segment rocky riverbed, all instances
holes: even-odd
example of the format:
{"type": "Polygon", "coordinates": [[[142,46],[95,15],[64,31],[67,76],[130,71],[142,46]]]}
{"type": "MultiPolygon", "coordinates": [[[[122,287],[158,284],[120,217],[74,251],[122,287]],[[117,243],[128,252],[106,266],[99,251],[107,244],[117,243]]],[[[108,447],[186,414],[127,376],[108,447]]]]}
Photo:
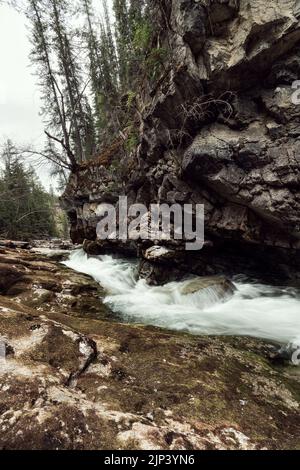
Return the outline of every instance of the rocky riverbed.
{"type": "Polygon", "coordinates": [[[113,322],[111,313],[101,300],[104,295],[102,288],[87,276],[75,273],[44,254],[16,248],[2,247],[0,251],[0,449],[232,449],[294,449],[300,447],[299,404],[300,379],[297,368],[271,363],[272,345],[258,340],[245,338],[202,337],[170,332],[151,327],[113,322]]]}

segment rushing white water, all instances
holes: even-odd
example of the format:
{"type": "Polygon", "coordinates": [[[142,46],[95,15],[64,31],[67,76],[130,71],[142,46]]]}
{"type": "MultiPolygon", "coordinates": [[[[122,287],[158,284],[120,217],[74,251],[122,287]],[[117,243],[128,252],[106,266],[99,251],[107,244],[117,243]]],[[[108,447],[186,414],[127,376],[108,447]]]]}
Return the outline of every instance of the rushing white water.
{"type": "Polygon", "coordinates": [[[237,289],[232,298],[222,303],[210,288],[201,293],[182,295],[182,290],[187,282],[174,282],[160,287],[150,286],[143,280],[136,280],[136,264],[108,256],[89,257],[81,250],[73,253],[65,265],[77,271],[92,276],[108,292],[105,301],[113,311],[121,315],[125,321],[143,323],[175,330],[187,331],[194,334],[251,336],[276,341],[280,343],[292,343],[300,346],[300,293],[290,288],[281,288],[254,283],[250,283],[242,278],[236,278],[234,283],[237,289]]]}

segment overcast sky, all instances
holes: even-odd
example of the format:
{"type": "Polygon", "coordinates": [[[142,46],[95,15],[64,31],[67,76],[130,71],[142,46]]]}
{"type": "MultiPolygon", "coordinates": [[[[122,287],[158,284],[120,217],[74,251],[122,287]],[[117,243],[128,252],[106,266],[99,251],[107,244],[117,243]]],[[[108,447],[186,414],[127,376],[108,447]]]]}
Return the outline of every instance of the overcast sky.
{"type": "MultiPolygon", "coordinates": [[[[0,62],[1,66],[0,79],[0,145],[9,138],[20,144],[25,144],[29,143],[37,145],[42,144],[43,140],[43,126],[41,117],[39,116],[40,102],[39,93],[36,83],[36,79],[32,74],[32,70],[29,66],[29,60],[30,44],[28,38],[28,31],[25,24],[25,18],[10,7],[0,4],[0,62]]],[[[49,172],[46,166],[37,170],[44,185],[49,186],[49,172]]]]}
{"type": "MultiPolygon", "coordinates": [[[[44,129],[41,116],[39,115],[40,107],[40,100],[38,87],[36,86],[37,78],[33,76],[34,69],[30,67],[29,56],[31,46],[28,37],[29,34],[24,15],[17,12],[12,8],[4,5],[0,3],[0,62],[1,66],[0,79],[0,146],[8,137],[20,144],[27,144],[42,145],[44,140],[43,133],[44,129]]],[[[47,165],[42,168],[36,168],[44,186],[48,187],[51,183],[55,184],[55,181],[50,182],[49,171],[47,165]]],[[[108,0],[109,7],[112,5],[112,0],[108,0]]],[[[99,5],[101,0],[98,0],[94,5],[99,5]]]]}

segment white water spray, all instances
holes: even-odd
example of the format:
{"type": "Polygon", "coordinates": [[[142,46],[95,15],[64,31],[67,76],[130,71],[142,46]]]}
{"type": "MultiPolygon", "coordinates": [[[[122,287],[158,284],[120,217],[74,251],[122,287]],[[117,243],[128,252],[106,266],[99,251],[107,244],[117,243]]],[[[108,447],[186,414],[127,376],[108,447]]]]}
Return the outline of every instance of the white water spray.
{"type": "Polygon", "coordinates": [[[296,290],[289,288],[280,288],[260,284],[250,283],[240,278],[234,283],[237,289],[232,298],[225,302],[220,302],[218,297],[211,287],[201,292],[189,295],[183,295],[182,291],[187,282],[174,282],[160,287],[150,286],[143,280],[137,280],[136,273],[136,264],[114,258],[111,256],[89,257],[81,250],[73,253],[65,265],[77,271],[92,276],[108,292],[105,301],[113,311],[119,313],[125,321],[142,323],[176,330],[187,331],[194,334],[248,336],[271,340],[281,343],[290,343],[300,346],[300,295],[296,290]]]}

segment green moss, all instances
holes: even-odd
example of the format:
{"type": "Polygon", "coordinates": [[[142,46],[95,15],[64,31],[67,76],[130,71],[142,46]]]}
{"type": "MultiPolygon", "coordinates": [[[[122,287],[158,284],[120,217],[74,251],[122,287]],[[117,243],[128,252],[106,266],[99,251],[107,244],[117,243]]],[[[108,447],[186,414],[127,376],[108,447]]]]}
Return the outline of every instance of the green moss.
{"type": "Polygon", "coordinates": [[[149,21],[148,22],[145,18],[141,23],[137,25],[134,36],[133,43],[134,48],[138,51],[140,51],[143,53],[148,49],[152,36],[152,26],[149,21]]]}
{"type": "Polygon", "coordinates": [[[137,95],[135,91],[130,90],[129,92],[128,90],[127,97],[127,106],[128,110],[130,110],[135,100],[137,95]]]}
{"type": "Polygon", "coordinates": [[[168,59],[169,53],[168,49],[162,48],[153,48],[150,52],[145,62],[145,67],[149,80],[153,81],[157,79],[162,72],[168,59]]]}
{"type": "Polygon", "coordinates": [[[128,137],[125,143],[125,148],[128,153],[130,153],[135,150],[139,142],[139,137],[137,132],[135,128],[132,126],[129,133],[128,137]]]}

